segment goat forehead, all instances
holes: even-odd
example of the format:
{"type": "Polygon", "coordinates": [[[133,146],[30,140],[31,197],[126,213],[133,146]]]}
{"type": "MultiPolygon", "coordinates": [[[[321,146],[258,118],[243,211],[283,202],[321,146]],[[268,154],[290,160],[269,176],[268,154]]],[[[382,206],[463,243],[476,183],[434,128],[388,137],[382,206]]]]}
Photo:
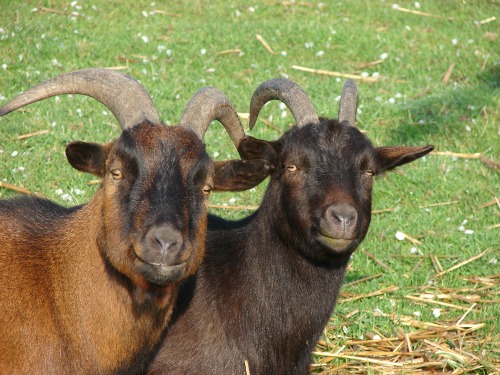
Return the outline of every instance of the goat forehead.
{"type": "Polygon", "coordinates": [[[335,121],[325,122],[318,125],[309,125],[302,128],[295,128],[290,130],[282,137],[281,141],[283,145],[283,154],[285,158],[289,158],[306,161],[312,165],[319,165],[324,164],[332,167],[336,165],[344,167],[351,165],[359,165],[363,159],[371,159],[373,156],[373,147],[370,141],[357,129],[352,127],[348,127],[335,121]]]}
{"type": "Polygon", "coordinates": [[[201,160],[206,158],[205,147],[201,141],[192,131],[179,127],[167,127],[161,124],[142,123],[124,132],[122,136],[122,141],[119,145],[123,154],[131,155],[137,161],[138,167],[144,171],[150,171],[152,173],[159,168],[167,168],[179,165],[183,176],[187,176],[190,169],[201,160]]]}

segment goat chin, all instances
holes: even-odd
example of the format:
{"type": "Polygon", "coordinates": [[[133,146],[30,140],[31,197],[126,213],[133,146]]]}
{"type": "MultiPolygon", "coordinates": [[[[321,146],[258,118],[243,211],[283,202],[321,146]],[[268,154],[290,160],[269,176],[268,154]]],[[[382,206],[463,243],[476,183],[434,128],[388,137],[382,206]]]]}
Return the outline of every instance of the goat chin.
{"type": "Polygon", "coordinates": [[[321,243],[329,248],[332,252],[336,252],[340,253],[343,252],[349,248],[354,241],[353,239],[341,239],[329,237],[321,234],[317,234],[317,240],[321,243]]]}

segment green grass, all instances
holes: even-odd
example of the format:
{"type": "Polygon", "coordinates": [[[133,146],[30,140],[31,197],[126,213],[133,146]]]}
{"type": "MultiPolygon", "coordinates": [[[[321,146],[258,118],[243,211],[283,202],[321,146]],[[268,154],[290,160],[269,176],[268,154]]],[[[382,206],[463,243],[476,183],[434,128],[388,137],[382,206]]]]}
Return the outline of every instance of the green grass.
{"type": "MultiPolygon", "coordinates": [[[[500,156],[498,19],[480,24],[482,20],[498,15],[498,1],[445,1],[423,2],[418,10],[414,1],[397,2],[400,7],[420,11],[452,20],[397,11],[387,1],[325,1],[321,4],[285,6],[277,2],[220,1],[163,2],[117,0],[112,2],[16,1],[0,0],[0,104],[39,82],[67,71],[93,67],[123,67],[123,71],[137,78],[151,94],[164,122],[175,124],[192,94],[203,85],[217,86],[233,101],[239,112],[247,112],[251,94],[260,82],[282,75],[296,81],[308,92],[319,114],[335,117],[343,79],[294,70],[292,65],[355,74],[380,75],[376,83],[359,83],[361,97],[358,124],[376,145],[406,144],[411,145],[434,144],[438,151],[477,153],[499,162],[500,156]],[[271,55],[256,38],[259,33],[276,53],[271,55]],[[455,67],[447,83],[442,78],[453,62],[455,67]],[[365,66],[380,59],[383,53],[388,55],[381,63],[365,66]],[[153,13],[155,9],[169,13],[153,13]]],[[[391,212],[374,215],[367,239],[360,245],[393,270],[385,270],[359,250],[353,258],[346,282],[383,272],[381,277],[346,288],[345,292],[362,295],[393,285],[400,287],[396,292],[339,304],[326,334],[336,349],[348,338],[360,338],[375,330],[387,337],[416,330],[375,314],[376,309],[429,322],[447,323],[459,320],[465,311],[443,307],[439,319],[431,315],[435,305],[408,300],[405,296],[432,290],[436,292],[464,288],[484,290],[484,284],[464,280],[472,276],[485,277],[499,274],[499,228],[487,229],[499,222],[499,203],[481,209],[483,204],[499,196],[500,174],[478,160],[432,155],[377,179],[374,190],[374,210],[396,208],[391,212]],[[436,255],[445,270],[488,249],[482,257],[436,279],[430,255],[436,255]],[[419,240],[421,245],[395,239],[397,230],[419,240]],[[345,319],[356,308],[361,312],[345,319]],[[458,229],[462,224],[472,235],[458,229]],[[420,258],[422,262],[416,271],[412,271],[420,258]],[[421,257],[409,257],[415,250],[421,257]],[[429,207],[435,203],[453,203],[429,207]]],[[[106,142],[119,134],[115,120],[100,104],[88,98],[75,96],[46,100],[0,119],[0,181],[20,186],[66,205],[86,202],[97,188],[86,183],[94,178],[74,171],[64,159],[64,146],[73,139],[106,142]],[[49,129],[50,133],[16,141],[18,135],[49,129]]],[[[483,367],[475,372],[486,373],[499,364],[499,303],[477,303],[463,322],[484,322],[466,349],[478,358],[483,367]]],[[[229,139],[218,124],[210,129],[205,139],[210,153],[220,159],[237,156],[229,139]]],[[[210,202],[218,204],[257,205],[266,186],[259,186],[254,192],[213,194],[210,202]]],[[[291,115],[272,103],[261,114],[284,131],[292,121],[291,115]]],[[[260,122],[251,135],[268,139],[278,138],[281,133],[260,122]]],[[[498,300],[499,278],[482,299],[498,300]]],[[[249,211],[213,210],[227,218],[241,217],[249,211]]],[[[336,360],[317,371],[331,371],[343,361],[336,360]]],[[[472,304],[454,299],[445,302],[468,307],[472,304]]],[[[0,197],[7,198],[15,194],[0,187],[0,197]]]]}

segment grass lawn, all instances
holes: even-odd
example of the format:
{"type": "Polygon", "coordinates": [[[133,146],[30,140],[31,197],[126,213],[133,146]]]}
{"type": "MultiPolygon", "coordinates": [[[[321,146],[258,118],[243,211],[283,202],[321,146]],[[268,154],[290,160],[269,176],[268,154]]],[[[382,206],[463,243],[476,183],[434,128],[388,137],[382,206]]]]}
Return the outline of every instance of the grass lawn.
{"type": "MultiPolygon", "coordinates": [[[[489,374],[500,371],[500,269],[500,207],[499,10],[498,0],[466,1],[451,0],[419,2],[403,0],[397,4],[379,0],[305,2],[257,1],[194,1],[188,2],[134,1],[26,1],[0,0],[0,104],[39,82],[65,72],[92,67],[116,68],[139,79],[152,96],[164,123],[176,124],[190,96],[202,86],[211,85],[221,89],[241,112],[244,124],[252,91],[264,80],[281,76],[297,81],[309,95],[320,115],[335,117],[344,78],[335,73],[358,75],[360,98],[358,125],[376,145],[435,145],[437,152],[377,179],[374,189],[374,214],[369,234],[353,257],[341,297],[316,351],[312,371],[321,374],[347,373],[468,373],[489,374]]],[[[67,206],[86,202],[96,189],[92,176],[74,171],[64,159],[64,146],[72,140],[106,142],[120,134],[116,120],[101,104],[82,96],[62,96],[31,105],[0,119],[0,182],[33,191],[67,206]]],[[[247,215],[260,200],[266,184],[245,193],[212,194],[211,204],[228,206],[211,210],[229,219],[247,215]]],[[[252,136],[274,140],[294,121],[290,113],[275,102],[265,107],[252,136]]],[[[210,155],[219,160],[238,156],[219,123],[213,125],[205,138],[210,155]]],[[[0,186],[0,198],[7,198],[19,193],[0,186]]]]}

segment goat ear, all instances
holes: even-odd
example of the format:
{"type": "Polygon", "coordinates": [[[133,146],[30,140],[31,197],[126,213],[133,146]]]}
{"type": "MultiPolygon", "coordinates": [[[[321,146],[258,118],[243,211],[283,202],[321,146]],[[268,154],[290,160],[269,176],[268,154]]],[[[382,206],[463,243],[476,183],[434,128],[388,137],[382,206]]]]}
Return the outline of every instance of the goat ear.
{"type": "Polygon", "coordinates": [[[271,169],[269,164],[266,160],[258,159],[253,160],[233,160],[217,162],[214,162],[215,171],[213,179],[215,191],[243,191],[254,187],[264,180],[270,173],[271,169]]]}
{"type": "Polygon", "coordinates": [[[380,174],[386,171],[393,169],[397,167],[411,162],[426,155],[434,149],[434,146],[430,145],[419,147],[401,146],[394,146],[380,147],[376,148],[377,166],[376,174],[380,174]]]}
{"type": "Polygon", "coordinates": [[[90,143],[79,141],[70,142],[66,147],[66,156],[72,167],[80,171],[90,173],[100,177],[103,177],[105,173],[106,160],[110,149],[110,144],[101,145],[96,143],[90,143]]]}
{"type": "Polygon", "coordinates": [[[252,160],[261,159],[266,160],[270,164],[271,168],[276,168],[278,161],[278,155],[281,151],[281,144],[277,141],[268,141],[262,140],[249,136],[245,136],[241,141],[238,147],[238,152],[242,159],[248,160],[252,160]]]}

